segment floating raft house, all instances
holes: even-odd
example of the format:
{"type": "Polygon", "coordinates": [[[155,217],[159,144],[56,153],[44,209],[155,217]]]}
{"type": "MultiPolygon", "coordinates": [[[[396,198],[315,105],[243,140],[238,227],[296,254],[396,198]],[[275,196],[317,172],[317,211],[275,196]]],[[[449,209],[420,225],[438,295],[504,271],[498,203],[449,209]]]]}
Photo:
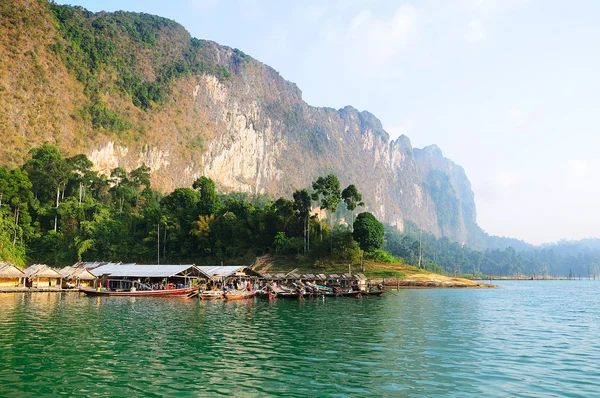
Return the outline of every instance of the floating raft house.
{"type": "Polygon", "coordinates": [[[25,284],[26,274],[21,270],[13,264],[5,262],[0,262],[0,289],[6,289],[23,288],[25,284]]]}
{"type": "Polygon", "coordinates": [[[24,272],[26,275],[26,286],[35,289],[60,290],[63,276],[56,270],[44,264],[35,264],[25,269],[24,272]]]}

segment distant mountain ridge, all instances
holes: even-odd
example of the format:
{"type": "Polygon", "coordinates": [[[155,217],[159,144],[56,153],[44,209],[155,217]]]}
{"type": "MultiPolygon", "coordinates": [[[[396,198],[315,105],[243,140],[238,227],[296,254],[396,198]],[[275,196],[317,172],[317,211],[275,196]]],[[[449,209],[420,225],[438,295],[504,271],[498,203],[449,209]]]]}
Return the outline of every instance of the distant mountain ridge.
{"type": "Polygon", "coordinates": [[[478,248],[506,246],[520,241],[487,236],[477,225],[474,195],[464,169],[445,157],[436,145],[416,150],[405,135],[392,141],[379,120],[369,112],[361,112],[349,106],[338,110],[310,106],[303,101],[300,89],[293,83],[286,81],[273,69],[238,50],[194,38],[180,25],[170,20],[150,15],[124,12],[93,13],[79,7],[62,6],[42,0],[29,2],[7,0],[0,5],[0,108],[0,130],[5,138],[0,150],[1,163],[13,166],[23,161],[29,148],[49,141],[67,154],[86,153],[98,169],[106,173],[118,166],[132,169],[144,163],[152,169],[154,185],[166,190],[189,185],[199,176],[206,175],[215,181],[221,190],[268,194],[275,197],[309,186],[317,176],[332,173],[338,175],[343,185],[356,184],[369,210],[386,223],[403,230],[411,223],[435,234],[478,248]]]}

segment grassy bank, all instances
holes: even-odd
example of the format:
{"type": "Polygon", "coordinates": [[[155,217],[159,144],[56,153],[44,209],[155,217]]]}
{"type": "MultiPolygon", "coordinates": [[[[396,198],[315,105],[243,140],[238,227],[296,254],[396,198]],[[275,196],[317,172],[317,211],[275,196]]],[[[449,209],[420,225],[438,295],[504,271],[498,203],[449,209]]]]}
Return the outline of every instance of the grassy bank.
{"type": "Polygon", "coordinates": [[[269,257],[259,259],[255,268],[258,272],[281,273],[295,272],[300,274],[307,273],[317,274],[322,273],[327,274],[362,273],[375,283],[384,283],[389,286],[406,287],[491,287],[491,285],[471,280],[441,275],[406,264],[396,263],[386,263],[369,260],[363,261],[363,266],[337,263],[316,262],[311,264],[287,257],[269,257]]]}

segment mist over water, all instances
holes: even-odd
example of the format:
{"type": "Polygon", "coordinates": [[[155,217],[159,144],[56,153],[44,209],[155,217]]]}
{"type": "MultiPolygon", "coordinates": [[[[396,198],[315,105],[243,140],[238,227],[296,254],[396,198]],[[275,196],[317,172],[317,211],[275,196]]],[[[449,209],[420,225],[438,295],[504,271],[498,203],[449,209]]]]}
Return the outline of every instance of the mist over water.
{"type": "Polygon", "coordinates": [[[469,289],[403,290],[378,298],[291,301],[207,302],[177,298],[93,298],[71,293],[0,294],[0,389],[2,397],[43,395],[180,396],[232,395],[241,396],[466,396],[594,396],[600,386],[599,281],[507,281],[498,289],[474,290],[469,289]]]}

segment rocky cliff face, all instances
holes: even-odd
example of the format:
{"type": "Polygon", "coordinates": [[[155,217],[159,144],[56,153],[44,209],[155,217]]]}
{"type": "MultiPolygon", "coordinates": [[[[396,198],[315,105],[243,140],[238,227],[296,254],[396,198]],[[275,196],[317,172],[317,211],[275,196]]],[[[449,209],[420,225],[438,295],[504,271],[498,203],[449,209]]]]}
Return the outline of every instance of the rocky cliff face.
{"type": "Polygon", "coordinates": [[[105,40],[103,28],[118,18],[151,18],[140,14],[94,14],[78,10],[71,17],[43,2],[15,3],[1,6],[0,58],[9,61],[0,70],[0,105],[12,111],[1,114],[0,127],[8,145],[0,148],[3,164],[19,163],[29,147],[47,142],[57,145],[68,154],[85,151],[101,172],[108,173],[115,167],[135,168],[144,163],[153,170],[153,184],[165,190],[189,185],[202,174],[212,178],[221,190],[289,196],[296,189],[308,188],[319,175],[337,174],[343,186],[355,183],[368,207],[378,218],[401,229],[410,221],[439,236],[444,235],[460,242],[467,242],[476,222],[475,206],[470,184],[462,168],[444,157],[436,146],[414,150],[407,136],[391,141],[378,119],[371,114],[348,107],[339,110],[313,107],[305,103],[297,86],[280,77],[276,71],[239,51],[210,42],[192,39],[184,29],[171,21],[152,19],[150,45],[131,32],[120,28],[124,23],[115,24],[110,37],[118,45],[96,69],[88,67],[96,85],[92,86],[59,48],[69,48],[71,38],[63,30],[66,23],[89,27],[90,34],[105,40]],[[128,57],[136,58],[137,86],[130,87],[118,82],[126,81],[119,66],[128,57]],[[139,88],[154,84],[165,93],[145,107],[139,104],[139,88]],[[25,24],[23,16],[34,16],[43,35],[29,35],[25,47],[14,46],[14,41],[33,28],[25,24]],[[98,122],[91,104],[105,107],[110,123],[98,122]],[[164,77],[173,60],[177,60],[175,77],[164,77]],[[27,95],[34,87],[35,96],[27,95]]]}

